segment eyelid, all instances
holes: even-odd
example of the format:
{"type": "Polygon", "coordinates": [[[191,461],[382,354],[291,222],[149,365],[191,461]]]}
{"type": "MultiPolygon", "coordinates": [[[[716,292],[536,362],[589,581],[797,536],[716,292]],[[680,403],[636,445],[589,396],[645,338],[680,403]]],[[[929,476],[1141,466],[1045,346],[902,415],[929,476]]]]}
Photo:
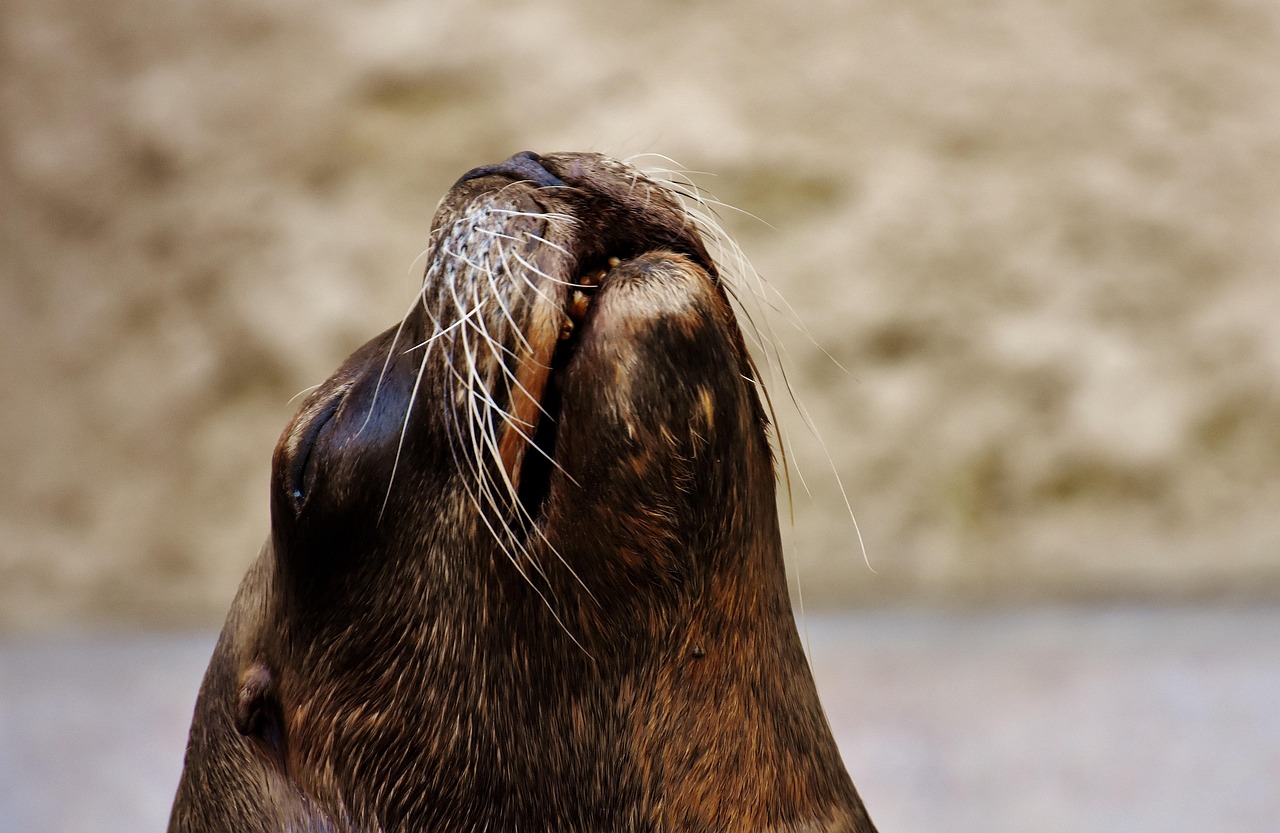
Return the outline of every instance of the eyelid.
{"type": "Polygon", "coordinates": [[[342,390],[330,399],[313,417],[299,440],[291,463],[288,494],[293,502],[295,511],[300,511],[307,500],[309,484],[305,482],[309,463],[311,462],[315,446],[322,430],[329,424],[345,397],[346,390],[342,390]]]}

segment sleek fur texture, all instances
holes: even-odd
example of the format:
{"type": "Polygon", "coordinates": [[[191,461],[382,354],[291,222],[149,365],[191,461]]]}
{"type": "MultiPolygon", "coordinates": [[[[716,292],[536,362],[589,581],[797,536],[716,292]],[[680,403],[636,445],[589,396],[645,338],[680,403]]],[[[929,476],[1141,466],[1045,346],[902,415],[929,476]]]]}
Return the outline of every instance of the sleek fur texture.
{"type": "Polygon", "coordinates": [[[673,188],[598,154],[522,155],[465,175],[444,199],[434,223],[423,290],[401,322],[357,351],[307,399],[285,431],[273,457],[271,537],[239,590],[200,692],[170,826],[174,833],[229,831],[873,831],[839,757],[798,639],[787,593],[776,515],[773,460],[755,373],[719,272],[673,188]]]}

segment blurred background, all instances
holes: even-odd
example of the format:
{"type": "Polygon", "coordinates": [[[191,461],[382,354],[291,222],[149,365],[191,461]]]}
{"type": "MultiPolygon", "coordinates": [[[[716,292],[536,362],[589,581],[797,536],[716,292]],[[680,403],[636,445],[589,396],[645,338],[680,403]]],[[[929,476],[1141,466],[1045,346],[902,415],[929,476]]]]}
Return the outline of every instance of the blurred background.
{"type": "Polygon", "coordinates": [[[596,150],[654,167],[679,167],[721,202],[721,221],[782,298],[771,323],[800,406],[773,384],[793,471],[788,551],[818,680],[851,771],[882,830],[1280,830],[1280,277],[1280,6],[1247,0],[1023,0],[599,4],[581,0],[491,2],[360,0],[6,0],[0,11],[0,755],[0,830],[139,830],[163,826],[199,677],[235,587],[266,535],[268,458],[299,391],[320,381],[356,346],[397,319],[421,278],[416,266],[437,200],[462,171],[525,150],[596,150]],[[844,495],[865,538],[865,560],[844,495]]]}

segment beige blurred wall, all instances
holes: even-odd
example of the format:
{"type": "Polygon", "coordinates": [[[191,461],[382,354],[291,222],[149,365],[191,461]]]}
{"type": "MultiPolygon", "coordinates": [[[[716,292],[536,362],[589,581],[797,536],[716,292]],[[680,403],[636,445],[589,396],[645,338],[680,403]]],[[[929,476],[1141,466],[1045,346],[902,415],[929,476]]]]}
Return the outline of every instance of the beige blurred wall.
{"type": "Polygon", "coordinates": [[[323,378],[349,350],[398,318],[418,283],[414,266],[436,201],[461,171],[523,149],[665,154],[697,172],[698,183],[734,207],[722,217],[765,278],[790,301],[808,336],[778,314],[773,323],[799,399],[824,441],[817,442],[780,382],[774,384],[791,456],[795,523],[788,543],[807,603],[1004,603],[1090,599],[1280,599],[1280,7],[1264,2],[1054,2],[672,3],[630,7],[590,2],[327,2],[7,0],[0,23],[0,625],[24,627],[108,620],[165,624],[217,622],[266,532],[267,460],[296,393],[323,378]],[[867,569],[833,471],[838,474],[866,541],[867,569]]]}

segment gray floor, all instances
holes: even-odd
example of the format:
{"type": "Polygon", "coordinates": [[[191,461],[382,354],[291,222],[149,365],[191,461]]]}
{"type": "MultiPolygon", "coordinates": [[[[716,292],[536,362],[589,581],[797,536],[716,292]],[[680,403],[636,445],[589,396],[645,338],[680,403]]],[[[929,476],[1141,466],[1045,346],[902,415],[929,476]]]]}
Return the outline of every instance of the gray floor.
{"type": "MultiPolygon", "coordinates": [[[[1275,833],[1280,826],[1280,610],[1207,610],[1025,612],[975,615],[902,612],[808,616],[807,625],[816,677],[850,769],[881,831],[1047,831],[1217,831],[1275,833]]],[[[0,829],[3,833],[161,830],[175,784],[191,706],[213,635],[28,636],[0,641],[0,829]]]]}

